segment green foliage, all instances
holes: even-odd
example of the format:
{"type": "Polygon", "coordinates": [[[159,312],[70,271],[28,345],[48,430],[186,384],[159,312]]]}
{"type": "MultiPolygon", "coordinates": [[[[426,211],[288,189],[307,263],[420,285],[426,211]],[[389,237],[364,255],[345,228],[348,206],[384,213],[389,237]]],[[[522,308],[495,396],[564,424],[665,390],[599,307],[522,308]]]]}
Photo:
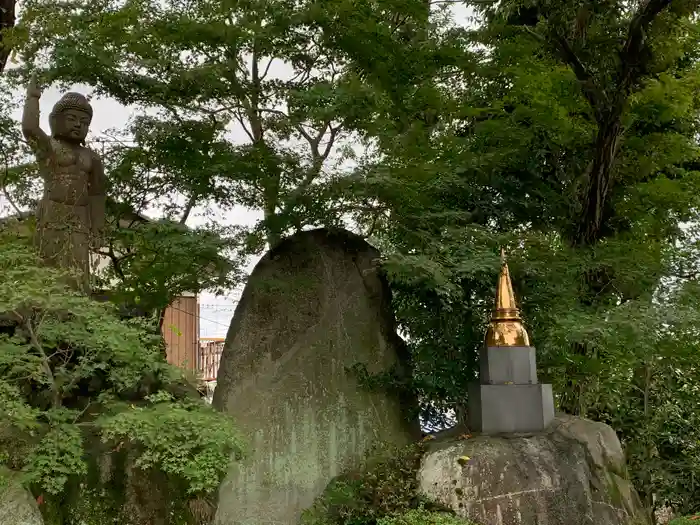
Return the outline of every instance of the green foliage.
{"type": "Polygon", "coordinates": [[[181,215],[193,205],[240,205],[262,211],[263,221],[249,231],[263,241],[250,244],[259,251],[267,240],[273,243],[286,233],[310,224],[337,223],[339,218],[331,209],[323,188],[338,176],[323,169],[359,111],[354,100],[362,95],[362,85],[324,44],[315,20],[317,3],[263,0],[241,3],[201,2],[172,2],[166,5],[149,0],[126,3],[108,0],[67,5],[34,0],[23,4],[22,21],[10,37],[27,69],[35,66],[43,53],[51,57],[41,77],[48,83],[85,83],[121,102],[164,110],[157,116],[141,116],[125,131],[127,141],[108,150],[110,178],[120,185],[122,196],[146,192],[151,200],[175,192],[185,199],[175,207],[181,215]],[[224,133],[235,127],[236,139],[224,133]],[[277,67],[290,74],[275,73],[277,67]]]}
{"type": "MultiPolygon", "coordinates": [[[[699,467],[696,390],[700,361],[695,336],[699,309],[695,300],[700,149],[697,142],[699,74],[697,54],[700,49],[697,2],[618,4],[591,5],[565,1],[494,2],[467,2],[478,15],[471,30],[458,30],[440,14],[407,37],[415,18],[410,13],[406,24],[382,13],[378,3],[353,12],[353,19],[334,18],[324,23],[344,23],[349,32],[335,31],[334,45],[376,90],[373,126],[366,129],[379,147],[378,156],[360,166],[347,198],[371,202],[377,214],[356,214],[384,251],[399,322],[411,345],[415,369],[414,380],[429,424],[444,425],[446,408],[464,418],[466,384],[474,379],[497,276],[499,247],[506,248],[514,284],[538,357],[542,380],[554,383],[560,409],[611,423],[626,445],[635,482],[647,505],[668,503],[690,512],[700,506],[695,481],[699,467]],[[378,28],[376,68],[353,36],[366,26],[378,28]],[[648,5],[662,8],[646,15],[641,39],[636,10],[648,5]],[[615,144],[612,160],[599,160],[611,141],[615,144]],[[415,109],[434,114],[434,119],[417,118],[415,109]],[[402,78],[401,89],[394,89],[394,78],[402,78]],[[601,180],[604,190],[590,193],[601,180]],[[376,69],[391,72],[387,79],[376,69]]],[[[340,0],[331,4],[339,9],[349,4],[340,0]]]]}
{"type": "Polygon", "coordinates": [[[471,521],[459,518],[449,513],[428,511],[422,508],[413,509],[404,513],[379,519],[376,525],[474,525],[471,521]]]}
{"type": "Polygon", "coordinates": [[[700,520],[700,515],[697,514],[692,516],[687,516],[674,519],[668,525],[693,525],[696,521],[700,520]]]}
{"type": "Polygon", "coordinates": [[[0,318],[4,321],[0,341],[0,435],[13,437],[0,441],[0,459],[3,465],[23,473],[23,480],[38,492],[62,498],[68,489],[84,480],[98,458],[87,455],[93,436],[98,436],[113,451],[128,449],[136,459],[136,466],[144,471],[160,471],[184,487],[185,492],[193,496],[206,495],[216,489],[232,455],[240,456],[242,443],[230,419],[214,411],[201,400],[182,394],[183,372],[165,363],[161,350],[161,338],[145,326],[144,321],[121,321],[112,305],[93,301],[67,289],[63,272],[40,265],[36,255],[26,239],[4,231],[1,238],[0,261],[0,318]]]}
{"type": "Polygon", "coordinates": [[[103,488],[93,488],[85,486],[81,486],[81,494],[75,505],[71,510],[71,515],[72,523],[76,523],[82,525],[118,525],[123,523],[123,519],[119,514],[119,510],[115,508],[113,501],[113,495],[103,488]]]}
{"type": "Polygon", "coordinates": [[[360,467],[333,480],[311,508],[305,510],[301,520],[304,525],[375,525],[386,519],[412,510],[434,507],[419,494],[417,474],[424,451],[424,444],[418,443],[403,448],[389,447],[379,447],[368,455],[368,459],[360,467]]]}
{"type": "Polygon", "coordinates": [[[238,240],[222,228],[213,227],[189,228],[182,224],[169,220],[147,221],[141,219],[128,222],[116,205],[105,244],[98,252],[107,258],[109,263],[98,277],[109,292],[110,299],[115,303],[135,306],[140,310],[148,313],[165,310],[176,298],[186,293],[199,293],[205,290],[216,293],[236,287],[240,283],[242,276],[236,251],[238,240]]]}
{"type": "MultiPolygon", "coordinates": [[[[88,470],[87,465],[83,457],[83,438],[80,428],[73,423],[64,423],[52,422],[45,430],[39,442],[33,447],[25,461],[24,468],[27,473],[26,481],[39,486],[50,495],[60,495],[70,477],[78,477],[86,475],[88,470]]],[[[55,415],[55,412],[48,414],[49,418],[55,415]]],[[[74,416],[67,411],[66,416],[74,416]]]]}
{"type": "MultiPolygon", "coordinates": [[[[433,426],[445,425],[447,409],[464,418],[466,384],[474,379],[499,264],[498,248],[506,248],[517,294],[538,355],[542,380],[554,383],[559,409],[611,423],[626,447],[634,480],[647,505],[669,503],[687,513],[700,509],[696,482],[700,469],[698,393],[700,353],[697,342],[700,166],[698,140],[700,31],[697,2],[575,2],[568,0],[466,1],[476,15],[470,28],[459,27],[444,3],[430,6],[422,0],[339,0],[313,1],[259,0],[244,3],[83,0],[69,3],[27,0],[20,25],[7,36],[26,64],[17,77],[42,62],[45,82],[84,83],[120,101],[163,110],[158,116],[139,117],[125,132],[131,141],[107,148],[106,157],[115,200],[136,212],[167,194],[184,197],[165,209],[170,222],[113,230],[113,275],[118,277],[117,293],[160,309],[171,291],[230,285],[221,251],[258,252],[284,235],[309,225],[336,225],[352,218],[383,251],[400,328],[408,335],[414,366],[412,386],[421,398],[424,415],[433,426]],[[250,207],[261,212],[264,220],[226,237],[181,229],[194,206],[250,207]],[[337,151],[341,138],[353,136],[365,142],[365,156],[337,151]],[[353,173],[328,169],[333,151],[357,161],[353,173]],[[289,78],[276,78],[270,69],[283,62],[289,78]],[[244,141],[230,138],[234,123],[244,141]]],[[[27,392],[3,388],[15,420],[30,421],[26,410],[44,410],[67,386],[35,371],[43,402],[24,403],[27,392]]],[[[143,428],[136,412],[120,426],[123,436],[143,428]]],[[[39,362],[12,358],[18,376],[35,370],[39,362]]],[[[52,345],[66,335],[50,323],[44,336],[52,345]]],[[[362,516],[348,502],[333,515],[362,516]]],[[[358,487],[349,480],[338,493],[355,496],[358,487]]],[[[184,475],[188,467],[175,461],[172,471],[184,475]]],[[[119,389],[136,380],[126,373],[119,389]]]]}
{"type": "Polygon", "coordinates": [[[237,459],[241,454],[241,442],[237,434],[232,431],[231,422],[210,408],[190,401],[176,402],[168,392],[160,392],[147,398],[151,405],[143,407],[134,407],[98,421],[103,440],[116,446],[129,441],[143,451],[135,462],[136,466],[144,470],[157,469],[169,475],[180,477],[186,480],[189,494],[211,493],[218,488],[223,466],[230,461],[231,451],[235,451],[237,459]]]}

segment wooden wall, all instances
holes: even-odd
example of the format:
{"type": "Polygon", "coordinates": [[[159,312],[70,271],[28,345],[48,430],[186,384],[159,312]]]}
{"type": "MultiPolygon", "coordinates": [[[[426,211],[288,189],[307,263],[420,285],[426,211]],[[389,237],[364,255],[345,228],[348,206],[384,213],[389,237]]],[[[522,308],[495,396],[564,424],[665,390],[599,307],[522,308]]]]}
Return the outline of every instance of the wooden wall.
{"type": "Polygon", "coordinates": [[[200,344],[198,364],[198,368],[202,375],[203,381],[216,381],[224,345],[225,339],[221,338],[201,338],[200,344]]]}
{"type": "Polygon", "coordinates": [[[199,347],[199,307],[198,296],[183,296],[176,299],[166,311],[162,328],[167,350],[167,357],[169,363],[191,370],[196,370],[199,347]]]}

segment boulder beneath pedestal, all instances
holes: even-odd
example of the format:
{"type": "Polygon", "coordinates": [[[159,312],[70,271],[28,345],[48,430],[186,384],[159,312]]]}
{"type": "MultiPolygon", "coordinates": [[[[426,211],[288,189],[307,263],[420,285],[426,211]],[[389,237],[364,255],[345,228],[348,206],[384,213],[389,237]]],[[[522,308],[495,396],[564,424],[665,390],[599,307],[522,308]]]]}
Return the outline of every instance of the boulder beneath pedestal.
{"type": "Polygon", "coordinates": [[[645,525],[652,523],[628,477],[624,455],[619,441],[613,429],[605,424],[568,416],[558,416],[547,431],[538,435],[505,437],[478,436],[462,440],[436,438],[423,460],[419,474],[420,489],[426,496],[453,509],[459,515],[482,525],[645,525]]]}
{"type": "Polygon", "coordinates": [[[362,384],[353,368],[361,364],[371,375],[401,368],[406,348],[395,330],[388,288],[378,269],[379,252],[351,232],[322,230],[304,231],[284,240],[261,260],[252,273],[234,315],[224,347],[212,405],[231,415],[250,442],[250,457],[235,464],[220,490],[215,523],[222,525],[292,525],[323,491],[331,479],[356,467],[377,443],[405,445],[419,436],[418,422],[409,420],[410,401],[383,389],[373,390],[362,384]]]}

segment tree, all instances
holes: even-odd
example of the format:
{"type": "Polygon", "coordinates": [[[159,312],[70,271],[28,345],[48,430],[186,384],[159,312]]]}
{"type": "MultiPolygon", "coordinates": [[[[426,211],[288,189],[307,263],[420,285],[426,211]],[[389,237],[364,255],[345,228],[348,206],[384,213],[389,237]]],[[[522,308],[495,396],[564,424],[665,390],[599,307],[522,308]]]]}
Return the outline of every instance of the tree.
{"type": "Polygon", "coordinates": [[[412,82],[399,101],[384,92],[390,87],[372,76],[372,66],[353,46],[338,45],[350,63],[369,72],[364,76],[377,93],[370,134],[379,146],[378,156],[358,169],[355,176],[373,196],[375,207],[384,210],[374,234],[385,250],[400,325],[410,336],[418,383],[428,418],[440,423],[434,407],[462,409],[468,381],[473,380],[498,268],[498,247],[506,246],[514,281],[538,354],[543,380],[554,382],[560,409],[612,423],[626,444],[637,486],[645,499],[693,510],[700,503],[690,487],[700,464],[691,443],[697,436],[685,423],[698,417],[688,406],[699,368],[694,349],[698,310],[689,297],[696,284],[694,261],[695,232],[682,224],[697,224],[698,202],[698,47],[697,4],[643,2],[639,12],[615,3],[517,2],[470,3],[484,15],[474,30],[459,30],[442,21],[430,26],[427,39],[406,43],[400,56],[390,51],[400,43],[388,24],[369,9],[360,12],[372,22],[381,24],[389,38],[377,42],[376,54],[394,61],[378,66],[412,82]],[[434,109],[432,125],[413,117],[411,127],[396,126],[394,116],[415,107],[434,109]],[[573,46],[577,60],[561,50],[573,46]],[[592,75],[583,78],[578,62],[592,75]]]}
{"type": "Polygon", "coordinates": [[[597,128],[591,158],[584,174],[585,185],[580,195],[580,217],[575,230],[570,235],[575,245],[591,245],[605,236],[606,215],[610,214],[610,198],[615,182],[615,167],[628,124],[625,120],[633,96],[644,88],[646,82],[667,71],[685,67],[697,50],[697,29],[692,24],[692,15],[696,13],[697,5],[693,2],[665,0],[646,0],[638,4],[607,2],[597,6],[567,2],[509,2],[496,9],[488,7],[485,13],[491,18],[522,29],[544,44],[544,49],[552,53],[571,69],[590,108],[588,112],[597,128]]]}
{"type": "MultiPolygon", "coordinates": [[[[28,239],[15,233],[9,225],[1,233],[0,267],[2,271],[0,311],[2,330],[0,337],[0,436],[0,464],[22,474],[26,483],[47,502],[43,510],[60,523],[69,518],[79,521],[87,518],[73,515],[90,499],[75,491],[94,473],[102,458],[128,450],[135,465],[145,473],[156,471],[165,474],[173,502],[180,503],[194,497],[209,497],[217,487],[232,456],[240,455],[242,443],[231,422],[188,393],[182,371],[165,363],[161,353],[162,339],[152,334],[141,321],[126,322],[119,319],[113,305],[96,302],[69,290],[62,272],[42,266],[28,239]]],[[[110,507],[102,496],[89,501],[114,515],[91,515],[94,522],[106,523],[116,518],[119,511],[116,498],[110,507]]]]}
{"type": "Polygon", "coordinates": [[[242,258],[237,255],[238,240],[225,229],[213,226],[197,228],[189,228],[180,223],[165,219],[157,220],[146,220],[131,213],[127,215],[123,207],[113,204],[105,246],[97,250],[98,254],[108,259],[109,263],[98,276],[104,290],[112,302],[136,309],[143,314],[154,315],[158,331],[162,331],[165,312],[175,299],[186,293],[200,293],[204,291],[222,293],[239,285],[243,277],[240,266],[242,258]],[[128,221],[125,216],[132,216],[132,220],[128,221]]]}
{"type": "Polygon", "coordinates": [[[11,52],[11,48],[6,41],[4,35],[5,32],[13,28],[15,23],[15,10],[16,4],[15,0],[2,0],[0,3],[0,73],[2,73],[7,63],[11,52]]]}
{"type": "Polygon", "coordinates": [[[257,247],[276,243],[281,236],[309,224],[337,223],[337,217],[327,211],[321,184],[340,175],[323,169],[344,135],[348,123],[361,116],[362,108],[353,104],[355,85],[335,56],[325,48],[311,22],[314,4],[272,0],[260,0],[230,4],[218,2],[170,3],[165,7],[157,2],[86,2],[69,6],[39,0],[25,3],[20,27],[17,48],[27,67],[32,67],[38,52],[50,52],[46,81],[84,82],[124,103],[159,108],[160,115],[139,118],[128,132],[136,140],[133,148],[120,148],[135,176],[157,171],[179,180],[174,186],[184,198],[185,209],[199,204],[242,205],[263,211],[264,220],[254,234],[257,247]],[[235,144],[228,135],[233,126],[246,140],[235,144]]]}

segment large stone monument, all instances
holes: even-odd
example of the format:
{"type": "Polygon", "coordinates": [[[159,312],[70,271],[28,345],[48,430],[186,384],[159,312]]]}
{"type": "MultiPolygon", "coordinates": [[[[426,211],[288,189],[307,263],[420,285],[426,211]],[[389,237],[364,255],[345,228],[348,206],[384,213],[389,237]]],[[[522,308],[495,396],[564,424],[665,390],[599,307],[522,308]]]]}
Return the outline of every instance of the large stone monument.
{"type": "Polygon", "coordinates": [[[418,423],[407,419],[410,400],[401,400],[389,391],[369,389],[350,368],[361,363],[371,373],[381,373],[402,364],[403,341],[396,335],[388,287],[381,277],[377,263],[379,253],[359,237],[347,231],[317,230],[301,232],[287,239],[267,253],[252,273],[235,312],[225,344],[212,405],[233,417],[250,442],[250,456],[241,463],[236,462],[220,490],[215,524],[224,525],[290,525],[298,523],[302,510],[310,506],[335,476],[356,467],[374,446],[383,442],[402,446],[419,437],[418,423]]]}
{"type": "Polygon", "coordinates": [[[507,264],[502,253],[502,266],[497,286],[495,307],[488,329],[485,343],[480,356],[480,381],[469,387],[469,426],[473,431],[488,434],[540,432],[547,428],[554,418],[554,405],[551,385],[537,383],[537,377],[535,347],[530,346],[529,338],[517,308],[507,264]]]}
{"type": "Polygon", "coordinates": [[[76,93],[66,93],[54,106],[49,116],[51,137],[40,128],[40,113],[39,102],[41,94],[36,78],[32,77],[27,92],[22,121],[22,130],[34,153],[44,182],[44,191],[37,210],[37,230],[36,241],[43,259],[48,263],[75,272],[79,277],[75,286],[88,293],[90,285],[90,245],[98,242],[105,219],[105,180],[102,162],[97,153],[84,146],[93,113],[92,107],[83,95],[76,93]]]}

